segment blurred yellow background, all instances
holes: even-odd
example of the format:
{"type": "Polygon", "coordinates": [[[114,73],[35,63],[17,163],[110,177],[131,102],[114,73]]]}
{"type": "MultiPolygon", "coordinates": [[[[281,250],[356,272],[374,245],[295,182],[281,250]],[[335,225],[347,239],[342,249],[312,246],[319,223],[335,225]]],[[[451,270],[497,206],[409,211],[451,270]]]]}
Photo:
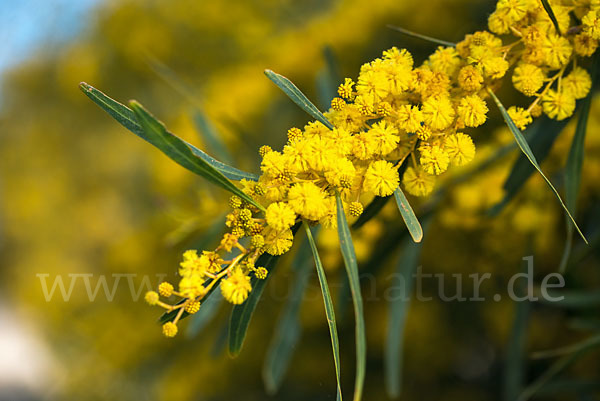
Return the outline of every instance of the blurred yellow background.
{"type": "MultiPolygon", "coordinates": [[[[313,276],[302,309],[303,335],[279,394],[266,396],[260,372],[276,319],[293,279],[285,263],[271,282],[253,320],[240,358],[229,359],[221,344],[230,308],[222,307],[213,321],[196,337],[182,335],[172,341],[161,337],[157,311],[135,297],[165,278],[173,279],[182,250],[214,244],[208,234],[227,209],[227,195],[179,166],[117,124],[78,90],[78,82],[85,81],[123,102],[135,97],[167,125],[171,131],[202,148],[213,151],[195,124],[194,115],[200,108],[217,129],[236,166],[257,173],[260,145],[283,146],[288,127],[304,125],[308,120],[262,73],[266,67],[287,76],[324,109],[329,101],[318,96],[317,80],[326,73],[325,49],[334,55],[341,76],[356,76],[361,65],[391,46],[408,47],[419,62],[435,49],[435,45],[401,35],[385,26],[391,24],[450,41],[459,41],[466,33],[485,28],[486,16],[494,9],[493,1],[453,0],[364,2],[356,0],[154,1],[102,1],[85,12],[83,28],[70,38],[37,50],[3,73],[0,109],[0,264],[0,400],[264,400],[334,400],[335,379],[327,329],[318,287],[313,276]],[[44,282],[50,292],[56,277],[63,277],[66,292],[74,282],[71,295],[64,301],[58,286],[50,300],[44,293],[44,282]],[[94,301],[89,300],[86,281],[94,290],[103,276],[115,299],[109,299],[101,285],[94,301]]],[[[492,168],[451,189],[444,197],[425,239],[422,264],[429,273],[494,272],[491,291],[524,266],[521,257],[534,254],[539,274],[556,271],[565,239],[564,217],[542,180],[533,177],[519,196],[494,220],[483,213],[502,198],[502,184],[518,154],[514,151],[492,168]]],[[[412,303],[406,330],[403,400],[501,400],[503,359],[514,315],[513,303],[488,301],[476,304],[412,303]]],[[[388,312],[383,297],[365,295],[369,353],[365,400],[385,400],[382,360],[388,312]]],[[[531,315],[527,349],[540,350],[569,344],[587,335],[568,326],[569,311],[541,309],[531,315]]],[[[600,106],[593,106],[587,143],[580,218],[597,222],[600,174],[600,106]]],[[[403,224],[390,201],[382,216],[356,233],[358,257],[367,262],[378,241],[403,224]]],[[[592,251],[575,247],[577,265],[568,276],[573,287],[599,288],[598,241],[592,251]]],[[[496,112],[488,125],[475,133],[480,162],[510,140],[496,112]]],[[[353,379],[353,319],[349,313],[340,323],[343,381],[349,389],[353,379]]],[[[544,166],[557,175],[566,158],[574,128],[573,122],[561,136],[544,166]]],[[[590,356],[572,368],[576,377],[598,380],[599,360],[590,356]]],[[[332,249],[322,258],[334,273],[340,256],[332,249]]],[[[375,294],[382,295],[389,281],[384,273],[378,276],[375,294]]],[[[383,272],[392,271],[397,252],[384,259],[383,272]]],[[[530,379],[539,375],[545,365],[532,364],[527,372],[530,379]]],[[[323,236],[321,247],[329,249],[328,236],[323,236]]],[[[596,235],[597,226],[585,224],[596,235]]]]}

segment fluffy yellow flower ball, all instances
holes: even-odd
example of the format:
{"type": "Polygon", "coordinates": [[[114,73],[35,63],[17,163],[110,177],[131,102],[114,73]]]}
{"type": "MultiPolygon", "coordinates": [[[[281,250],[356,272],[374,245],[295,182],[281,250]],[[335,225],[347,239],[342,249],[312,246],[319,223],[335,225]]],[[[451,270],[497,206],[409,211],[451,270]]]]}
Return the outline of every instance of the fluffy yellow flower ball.
{"type": "Polygon", "coordinates": [[[365,191],[373,192],[378,196],[390,196],[399,185],[399,179],[397,170],[392,163],[383,160],[379,160],[370,164],[365,174],[364,178],[363,187],[365,191]]]}
{"type": "Polygon", "coordinates": [[[242,304],[247,298],[249,293],[252,289],[250,282],[250,278],[248,275],[244,274],[242,270],[236,268],[229,277],[222,280],[220,285],[222,294],[227,301],[234,304],[242,304]]]}

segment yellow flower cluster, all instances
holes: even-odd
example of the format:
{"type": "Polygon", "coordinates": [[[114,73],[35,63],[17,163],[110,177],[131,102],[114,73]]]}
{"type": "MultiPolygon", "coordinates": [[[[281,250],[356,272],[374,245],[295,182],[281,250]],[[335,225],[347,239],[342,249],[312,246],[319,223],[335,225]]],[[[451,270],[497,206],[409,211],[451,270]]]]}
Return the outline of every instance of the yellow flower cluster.
{"type": "Polygon", "coordinates": [[[489,27],[491,32],[499,35],[510,34],[518,39],[509,45],[512,49],[506,58],[511,64],[516,64],[512,76],[513,86],[527,97],[534,97],[533,101],[527,108],[513,107],[509,109],[509,114],[519,128],[523,129],[532,121],[532,117],[539,116],[542,112],[553,119],[562,120],[573,115],[576,100],[586,96],[591,86],[591,78],[586,70],[577,66],[577,57],[589,57],[596,51],[600,37],[600,19],[598,15],[600,11],[600,3],[594,0],[550,1],[558,25],[557,29],[539,0],[499,0],[496,9],[489,17],[489,27]]]}
{"type": "Polygon", "coordinates": [[[257,182],[242,180],[243,191],[267,209],[263,212],[234,195],[230,200],[231,211],[226,220],[228,231],[215,251],[186,251],[179,269],[180,279],[178,292],[165,283],[159,290],[161,296],[177,295],[185,300],[174,306],[161,303],[157,293],[150,292],[145,300],[179,313],[163,330],[166,336],[175,336],[177,322],[184,312],[195,313],[200,307],[199,302],[218,284],[225,299],[234,304],[244,303],[252,289],[252,275],[258,280],[266,278],[268,273],[264,267],[254,267],[261,254],[281,255],[291,248],[293,240],[292,227],[301,220],[333,229],[337,224],[336,194],[340,195],[349,217],[357,217],[363,212],[363,202],[375,196],[391,196],[401,183],[409,194],[426,197],[433,190],[437,176],[445,172],[450,165],[463,166],[475,157],[474,141],[464,131],[481,125],[486,121],[488,109],[485,99],[512,67],[512,82],[515,88],[526,96],[535,98],[528,108],[512,107],[508,111],[518,127],[523,128],[543,112],[552,118],[560,120],[574,114],[575,100],[587,96],[592,81],[586,70],[576,65],[576,58],[594,53],[600,34],[597,0],[578,0],[570,5],[553,5],[561,32],[556,30],[539,0],[500,0],[489,20],[490,32],[483,31],[468,35],[454,47],[439,47],[422,65],[415,67],[410,53],[404,49],[392,48],[383,52],[382,57],[363,65],[357,80],[345,79],[325,116],[334,125],[332,130],[319,121],[310,122],[303,129],[292,128],[287,132],[288,142],[280,152],[264,146],[260,149],[262,174],[257,182]],[[515,35],[517,40],[505,45],[499,35],[515,35]],[[581,20],[580,24],[571,26],[571,21],[581,20]]]}

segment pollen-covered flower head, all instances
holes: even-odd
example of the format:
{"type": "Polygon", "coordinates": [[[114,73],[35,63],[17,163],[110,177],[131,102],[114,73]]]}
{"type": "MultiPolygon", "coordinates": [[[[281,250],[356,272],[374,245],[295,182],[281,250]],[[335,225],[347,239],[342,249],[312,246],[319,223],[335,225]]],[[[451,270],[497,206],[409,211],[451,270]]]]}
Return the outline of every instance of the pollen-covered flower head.
{"type": "Polygon", "coordinates": [[[278,231],[281,231],[290,228],[295,222],[296,218],[296,214],[292,208],[286,203],[282,202],[277,202],[270,205],[267,209],[265,215],[267,224],[271,227],[278,231]]]}
{"type": "Polygon", "coordinates": [[[544,113],[551,118],[558,120],[562,120],[574,114],[576,103],[574,95],[568,91],[558,91],[551,89],[542,97],[542,105],[544,113]]]}
{"type": "Polygon", "coordinates": [[[524,130],[528,124],[532,123],[532,117],[530,112],[521,107],[511,106],[508,110],[508,114],[515,124],[520,130],[524,130]]]}
{"type": "Polygon", "coordinates": [[[546,78],[542,70],[538,67],[531,64],[523,63],[516,67],[513,73],[512,80],[513,84],[517,90],[528,96],[533,96],[543,85],[545,78],[546,78]]]}
{"type": "Polygon", "coordinates": [[[584,69],[580,67],[575,67],[567,76],[563,78],[562,82],[562,86],[563,90],[570,92],[576,99],[581,99],[587,96],[591,88],[592,82],[591,78],[588,72],[584,69]]]}
{"type": "Polygon", "coordinates": [[[379,196],[390,196],[399,184],[398,172],[394,165],[384,160],[379,160],[370,164],[365,173],[363,187],[366,191],[372,192],[379,196]]]}
{"type": "Polygon", "coordinates": [[[444,149],[450,158],[450,161],[457,166],[461,166],[470,162],[475,157],[475,146],[471,137],[463,133],[457,133],[446,137],[444,143],[444,149]]]}
{"type": "Polygon", "coordinates": [[[435,184],[435,177],[427,173],[419,168],[408,167],[404,173],[402,181],[403,185],[408,193],[412,195],[421,197],[429,195],[433,189],[435,184]]]}
{"type": "MultiPolygon", "coordinates": [[[[263,232],[265,247],[266,251],[270,254],[275,256],[284,254],[286,252],[291,248],[293,241],[293,234],[291,230],[287,229],[282,231],[278,231],[268,226],[267,226],[263,232]]],[[[321,212],[324,213],[325,209],[321,212]]]]}
{"type": "Polygon", "coordinates": [[[434,131],[440,131],[449,127],[454,120],[456,114],[449,96],[437,96],[435,97],[431,97],[423,102],[422,109],[425,123],[434,131]]]}
{"type": "Polygon", "coordinates": [[[468,95],[459,100],[457,107],[458,118],[468,127],[476,127],[483,124],[486,120],[486,115],[488,111],[488,108],[485,101],[477,95],[468,95]]]}
{"type": "Polygon", "coordinates": [[[568,39],[562,36],[556,34],[550,33],[545,36],[542,47],[544,54],[544,59],[547,65],[553,69],[557,69],[565,65],[569,60],[573,49],[568,39]]]}
{"type": "Polygon", "coordinates": [[[442,72],[449,76],[453,76],[457,72],[459,67],[460,67],[461,61],[458,53],[454,47],[444,47],[440,46],[428,59],[428,63],[432,70],[442,72]]]}
{"type": "Polygon", "coordinates": [[[383,120],[382,121],[375,123],[367,133],[369,153],[379,156],[385,156],[395,149],[399,141],[398,130],[392,125],[383,120]]]}
{"type": "Polygon", "coordinates": [[[428,144],[424,144],[419,148],[420,154],[420,163],[423,169],[429,174],[438,175],[447,170],[450,160],[448,153],[443,148],[443,147],[437,144],[430,145],[428,144]]]}
{"type": "Polygon", "coordinates": [[[249,276],[245,274],[240,268],[234,269],[230,276],[222,280],[220,286],[223,297],[229,302],[238,305],[243,303],[247,299],[248,295],[252,289],[249,276]]]}
{"type": "Polygon", "coordinates": [[[425,120],[423,114],[419,108],[415,105],[411,105],[407,104],[399,107],[397,111],[397,123],[399,127],[407,132],[414,133],[421,127],[421,123],[425,120]]]}
{"type": "Polygon", "coordinates": [[[288,193],[288,200],[289,204],[296,213],[309,220],[319,220],[322,216],[326,207],[325,198],[326,200],[326,195],[322,189],[318,187],[312,182],[302,182],[291,187],[288,193]]]}

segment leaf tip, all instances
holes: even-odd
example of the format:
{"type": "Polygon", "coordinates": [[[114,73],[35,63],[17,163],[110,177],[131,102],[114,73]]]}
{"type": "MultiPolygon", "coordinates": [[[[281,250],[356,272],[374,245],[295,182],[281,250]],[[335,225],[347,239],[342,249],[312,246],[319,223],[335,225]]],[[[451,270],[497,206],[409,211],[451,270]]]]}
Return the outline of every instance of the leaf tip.
{"type": "Polygon", "coordinates": [[[129,100],[128,103],[131,108],[140,108],[142,107],[140,103],[138,101],[134,100],[129,100]]]}

